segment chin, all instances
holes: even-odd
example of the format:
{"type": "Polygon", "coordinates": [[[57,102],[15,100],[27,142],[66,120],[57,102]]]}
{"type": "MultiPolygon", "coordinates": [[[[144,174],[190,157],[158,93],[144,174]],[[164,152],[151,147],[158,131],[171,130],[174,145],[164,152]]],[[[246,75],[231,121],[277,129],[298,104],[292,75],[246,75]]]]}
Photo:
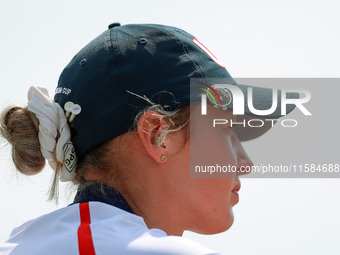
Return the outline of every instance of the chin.
{"type": "Polygon", "coordinates": [[[211,219],[211,218],[204,220],[200,221],[200,226],[196,228],[188,229],[191,231],[201,234],[209,235],[221,233],[227,231],[232,225],[234,221],[234,216],[232,210],[226,216],[218,218],[211,219]]]}

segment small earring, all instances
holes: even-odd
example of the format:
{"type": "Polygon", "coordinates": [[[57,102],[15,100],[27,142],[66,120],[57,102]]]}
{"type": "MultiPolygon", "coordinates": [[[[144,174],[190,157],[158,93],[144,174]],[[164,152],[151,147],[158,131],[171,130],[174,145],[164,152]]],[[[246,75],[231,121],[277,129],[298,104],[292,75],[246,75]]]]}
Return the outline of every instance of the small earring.
{"type": "Polygon", "coordinates": [[[166,158],[167,157],[163,155],[161,158],[161,159],[163,162],[166,158]]]}

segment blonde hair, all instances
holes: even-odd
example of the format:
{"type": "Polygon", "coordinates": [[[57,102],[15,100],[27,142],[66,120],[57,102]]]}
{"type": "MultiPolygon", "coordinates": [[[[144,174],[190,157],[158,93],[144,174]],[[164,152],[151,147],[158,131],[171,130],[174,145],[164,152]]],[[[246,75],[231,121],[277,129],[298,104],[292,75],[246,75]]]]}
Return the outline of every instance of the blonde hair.
{"type": "Polygon", "coordinates": [[[33,113],[32,113],[25,107],[15,105],[5,109],[1,115],[1,122],[0,133],[12,146],[12,159],[17,170],[26,175],[33,175],[38,173],[45,167],[45,159],[40,150],[40,145],[38,137],[38,121],[33,113]]]}
{"type": "MultiPolygon", "coordinates": [[[[26,107],[15,105],[7,108],[1,113],[1,122],[0,133],[12,146],[12,159],[17,170],[26,175],[33,175],[38,173],[44,168],[46,161],[41,152],[38,134],[38,130],[39,122],[34,113],[30,112],[26,107]]],[[[78,160],[76,170],[76,175],[73,181],[76,184],[81,184],[86,182],[85,177],[86,172],[91,169],[107,171],[112,167],[110,158],[108,155],[111,146],[110,141],[104,143],[91,149],[83,154],[78,160]]],[[[190,105],[178,109],[174,111],[168,111],[159,105],[153,104],[152,105],[138,112],[135,118],[134,125],[131,130],[136,129],[140,117],[147,111],[155,111],[162,115],[167,121],[168,125],[167,129],[163,129],[158,140],[160,146],[162,138],[171,132],[178,131],[188,124],[190,117],[190,105]]],[[[50,193],[50,199],[58,200],[58,180],[56,171],[50,193]]],[[[71,126],[71,131],[73,131],[71,126]]]]}

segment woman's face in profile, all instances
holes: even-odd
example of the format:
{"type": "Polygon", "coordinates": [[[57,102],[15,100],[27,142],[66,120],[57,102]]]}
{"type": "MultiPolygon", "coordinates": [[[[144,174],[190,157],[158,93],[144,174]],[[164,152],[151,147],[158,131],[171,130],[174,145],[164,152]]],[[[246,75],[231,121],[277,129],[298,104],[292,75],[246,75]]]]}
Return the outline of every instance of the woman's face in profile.
{"type": "Polygon", "coordinates": [[[232,224],[234,219],[232,207],[238,203],[239,199],[237,191],[240,189],[240,182],[238,176],[243,173],[234,170],[239,170],[241,166],[250,166],[253,164],[246,154],[236,134],[229,124],[213,126],[213,119],[234,119],[232,112],[208,106],[208,114],[204,116],[201,115],[200,107],[196,107],[192,113],[190,125],[190,139],[185,146],[181,155],[182,160],[185,164],[178,164],[184,167],[176,168],[176,176],[177,186],[183,205],[187,209],[185,216],[188,223],[187,229],[200,233],[211,234],[222,232],[228,229],[232,224]],[[210,171],[217,170],[218,166],[231,169],[230,171],[218,174],[214,173],[210,174],[205,172],[210,171]],[[190,177],[188,171],[189,166],[191,170],[191,175],[190,177]]]}

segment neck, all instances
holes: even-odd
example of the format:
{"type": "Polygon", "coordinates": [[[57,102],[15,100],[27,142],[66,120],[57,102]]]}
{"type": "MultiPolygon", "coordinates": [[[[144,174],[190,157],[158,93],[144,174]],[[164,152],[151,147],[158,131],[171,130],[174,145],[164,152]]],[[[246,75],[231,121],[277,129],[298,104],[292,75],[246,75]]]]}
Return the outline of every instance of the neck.
{"type": "Polygon", "coordinates": [[[148,176],[147,180],[135,180],[133,181],[129,180],[129,184],[132,183],[146,184],[141,186],[132,185],[122,190],[122,194],[134,212],[136,214],[144,218],[146,225],[150,228],[157,228],[163,230],[169,235],[182,236],[185,229],[183,215],[181,213],[181,209],[176,201],[178,201],[174,192],[171,191],[173,187],[168,187],[167,183],[158,178],[156,174],[148,176]]]}

